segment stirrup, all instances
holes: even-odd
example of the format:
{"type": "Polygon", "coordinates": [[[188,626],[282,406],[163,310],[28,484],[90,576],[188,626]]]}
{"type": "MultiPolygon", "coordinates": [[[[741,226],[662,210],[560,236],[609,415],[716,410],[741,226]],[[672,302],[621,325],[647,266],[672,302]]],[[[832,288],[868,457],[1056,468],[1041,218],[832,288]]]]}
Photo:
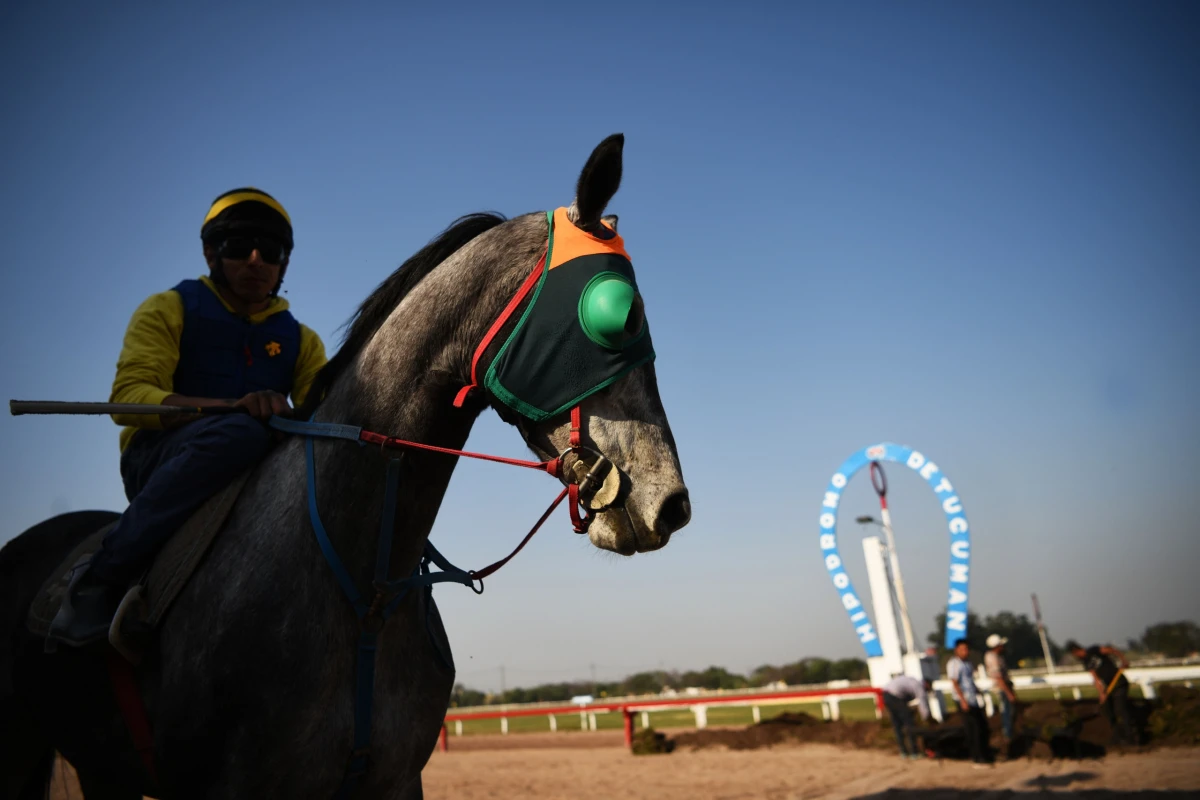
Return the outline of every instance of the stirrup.
{"type": "Polygon", "coordinates": [[[94,632],[84,640],[66,638],[78,612],[72,597],[79,583],[87,579],[93,556],[89,554],[80,557],[69,571],[69,577],[57,610],[50,624],[44,644],[44,652],[49,654],[57,652],[59,646],[82,647],[93,643],[104,637],[104,631],[97,626],[94,632]]]}
{"type": "Polygon", "coordinates": [[[108,641],[129,663],[135,666],[141,662],[142,650],[131,639],[136,639],[138,623],[144,623],[146,611],[142,584],[135,584],[126,592],[113,617],[108,632],[108,641]],[[132,637],[125,635],[122,630],[127,621],[127,616],[132,614],[128,620],[129,626],[134,629],[132,637]]]}

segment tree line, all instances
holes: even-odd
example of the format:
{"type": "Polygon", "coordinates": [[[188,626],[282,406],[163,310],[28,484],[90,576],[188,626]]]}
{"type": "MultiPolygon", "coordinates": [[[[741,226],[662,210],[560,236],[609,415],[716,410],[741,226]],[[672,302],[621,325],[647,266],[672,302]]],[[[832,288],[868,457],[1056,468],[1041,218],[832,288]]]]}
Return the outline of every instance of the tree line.
{"type": "MultiPolygon", "coordinates": [[[[967,614],[968,644],[978,660],[985,649],[987,637],[994,633],[1007,638],[1006,655],[1010,667],[1044,665],[1045,658],[1036,624],[1026,615],[1003,611],[981,619],[973,610],[967,614]]],[[[1128,653],[1138,656],[1155,655],[1170,658],[1181,658],[1200,652],[1200,627],[1194,621],[1159,622],[1146,628],[1141,637],[1127,639],[1123,647],[1128,653]]],[[[943,659],[949,655],[944,647],[946,615],[940,612],[935,619],[935,631],[929,634],[928,642],[937,649],[939,658],[943,659]]],[[[1071,658],[1054,639],[1047,634],[1048,645],[1054,664],[1060,664],[1071,658]]],[[[1080,642],[1086,647],[1094,643],[1080,642]]],[[[1111,642],[1101,642],[1100,644],[1118,644],[1111,642]]]]}
{"type": "MultiPolygon", "coordinates": [[[[590,694],[596,698],[658,694],[667,689],[679,691],[691,687],[709,690],[756,688],[783,681],[786,685],[821,684],[837,680],[865,680],[868,676],[867,662],[856,658],[833,660],[817,657],[809,657],[781,666],[763,664],[746,675],[739,675],[716,665],[701,671],[675,671],[657,670],[636,673],[618,681],[571,681],[508,689],[501,693],[486,693],[456,683],[451,698],[451,707],[542,702],[567,702],[573,697],[590,694]]],[[[1036,625],[1027,615],[1004,611],[982,618],[974,611],[968,611],[968,641],[976,659],[981,658],[988,635],[996,633],[1007,638],[1006,655],[1011,667],[1040,665],[1045,661],[1036,625]]],[[[1134,656],[1155,654],[1175,658],[1200,653],[1200,627],[1193,621],[1162,622],[1148,627],[1139,639],[1127,639],[1125,649],[1134,656]]],[[[945,613],[935,617],[935,631],[929,634],[928,641],[938,652],[939,662],[943,662],[948,655],[943,646],[945,638],[945,613]]],[[[1047,636],[1052,659],[1058,664],[1070,656],[1053,639],[1047,636]]]]}
{"type": "Polygon", "coordinates": [[[826,683],[835,680],[865,680],[868,675],[866,661],[854,658],[835,660],[813,657],[780,666],[762,665],[747,675],[733,673],[722,667],[711,666],[701,671],[671,671],[659,670],[636,673],[618,681],[575,681],[544,684],[527,688],[513,688],[500,693],[486,693],[457,684],[452,695],[452,707],[541,702],[568,702],[573,696],[588,695],[596,697],[634,696],[658,694],[667,689],[679,691],[688,688],[711,690],[755,688],[781,681],[790,685],[826,683]]]}

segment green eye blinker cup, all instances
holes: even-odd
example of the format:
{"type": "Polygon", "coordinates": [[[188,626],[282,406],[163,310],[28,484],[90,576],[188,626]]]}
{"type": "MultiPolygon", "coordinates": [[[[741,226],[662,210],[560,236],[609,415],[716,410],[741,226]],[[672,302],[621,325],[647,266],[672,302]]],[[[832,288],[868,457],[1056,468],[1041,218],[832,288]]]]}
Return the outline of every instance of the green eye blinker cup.
{"type": "Polygon", "coordinates": [[[645,317],[642,299],[637,290],[626,277],[614,272],[603,272],[594,276],[587,284],[580,298],[578,314],[581,325],[588,338],[600,346],[613,350],[621,350],[641,337],[645,327],[645,317]]]}

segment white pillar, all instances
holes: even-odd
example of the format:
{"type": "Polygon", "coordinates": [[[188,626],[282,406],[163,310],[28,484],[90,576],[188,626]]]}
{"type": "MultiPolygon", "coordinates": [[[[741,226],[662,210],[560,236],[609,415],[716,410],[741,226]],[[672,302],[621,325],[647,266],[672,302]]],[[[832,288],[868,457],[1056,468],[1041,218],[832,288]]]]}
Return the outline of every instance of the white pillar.
{"type": "Polygon", "coordinates": [[[752,715],[754,723],[761,723],[760,707],[756,705],[752,707],[752,715]]]}
{"type": "Polygon", "coordinates": [[[649,714],[646,710],[641,713],[642,728],[646,729],[650,727],[649,720],[649,714]]]}
{"type": "Polygon", "coordinates": [[[587,715],[585,711],[581,710],[580,713],[581,730],[586,732],[587,728],[587,715]]]}
{"type": "Polygon", "coordinates": [[[869,680],[873,688],[881,688],[887,684],[893,677],[893,666],[889,659],[883,656],[875,656],[867,658],[869,680]]]}
{"type": "Polygon", "coordinates": [[[822,700],[821,704],[823,719],[828,721],[831,717],[830,710],[828,703],[822,700]]]}
{"type": "Polygon", "coordinates": [[[940,676],[940,668],[935,659],[920,653],[910,653],[903,656],[902,661],[904,673],[919,680],[937,680],[940,676]]]}
{"type": "Polygon", "coordinates": [[[588,718],[589,729],[592,731],[597,731],[597,726],[596,717],[595,713],[589,713],[588,718]]]}
{"type": "Polygon", "coordinates": [[[455,720],[455,733],[457,737],[462,735],[462,720],[455,720]]]}
{"type": "Polygon", "coordinates": [[[1151,700],[1156,699],[1157,695],[1153,685],[1153,681],[1149,679],[1139,683],[1145,700],[1151,700]]]}
{"type": "Polygon", "coordinates": [[[872,672],[872,685],[879,689],[891,676],[904,672],[902,650],[892,598],[891,585],[888,577],[885,556],[885,549],[878,536],[863,538],[863,547],[872,599],[876,631],[883,654],[883,669],[872,672]]]}
{"type": "Polygon", "coordinates": [[[829,697],[828,702],[830,709],[831,720],[836,721],[840,719],[840,712],[839,707],[840,699],[837,697],[829,697]]]}
{"type": "Polygon", "coordinates": [[[501,717],[501,730],[502,734],[508,734],[508,722],[507,717],[501,717]]]}
{"type": "Polygon", "coordinates": [[[929,692],[929,701],[931,717],[939,723],[945,722],[946,717],[946,707],[945,698],[943,694],[940,690],[934,689],[929,692]]]}
{"type": "Polygon", "coordinates": [[[696,706],[692,708],[695,718],[697,729],[704,729],[707,725],[707,706],[696,706]]]}
{"type": "Polygon", "coordinates": [[[1078,701],[1082,699],[1082,693],[1080,687],[1073,687],[1073,695],[1074,699],[1078,701]]]}
{"type": "Polygon", "coordinates": [[[549,727],[552,732],[556,732],[557,730],[556,716],[552,714],[547,716],[549,716],[549,727]]]}

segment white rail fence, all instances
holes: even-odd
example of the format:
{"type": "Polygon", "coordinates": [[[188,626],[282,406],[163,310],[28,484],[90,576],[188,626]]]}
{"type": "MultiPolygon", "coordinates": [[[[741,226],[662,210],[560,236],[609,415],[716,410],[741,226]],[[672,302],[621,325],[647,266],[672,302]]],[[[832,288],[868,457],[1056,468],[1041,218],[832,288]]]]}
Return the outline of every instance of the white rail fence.
{"type": "MultiPolygon", "coordinates": [[[[627,708],[640,716],[643,727],[648,727],[650,711],[691,710],[697,729],[707,726],[707,708],[711,705],[751,706],[754,723],[761,721],[760,706],[799,702],[820,703],[824,720],[840,719],[839,701],[859,697],[870,697],[874,692],[866,682],[835,681],[828,684],[792,687],[774,692],[765,692],[761,689],[727,690],[712,692],[679,692],[671,695],[607,698],[601,703],[570,707],[558,702],[496,705],[448,710],[447,722],[453,722],[455,735],[462,735],[462,720],[467,719],[499,719],[501,733],[508,733],[508,716],[528,716],[542,711],[548,718],[548,730],[558,730],[557,716],[566,713],[579,713],[581,730],[596,730],[596,715],[627,708]]],[[[1183,682],[1188,687],[1200,682],[1200,662],[1181,660],[1170,666],[1133,666],[1123,672],[1131,683],[1137,685],[1148,700],[1157,697],[1156,684],[1183,682]]],[[[1094,684],[1090,673],[1078,669],[1051,675],[1042,670],[1022,670],[1011,673],[1017,691],[1042,688],[1065,689],[1076,699],[1082,699],[1082,690],[1094,684]]],[[[990,717],[995,711],[992,695],[993,682],[987,677],[977,676],[976,685],[984,694],[986,712],[990,717]]],[[[933,683],[934,690],[942,696],[952,697],[951,682],[943,677],[933,683]]],[[[939,720],[943,718],[941,703],[931,703],[932,714],[939,720]]]]}

